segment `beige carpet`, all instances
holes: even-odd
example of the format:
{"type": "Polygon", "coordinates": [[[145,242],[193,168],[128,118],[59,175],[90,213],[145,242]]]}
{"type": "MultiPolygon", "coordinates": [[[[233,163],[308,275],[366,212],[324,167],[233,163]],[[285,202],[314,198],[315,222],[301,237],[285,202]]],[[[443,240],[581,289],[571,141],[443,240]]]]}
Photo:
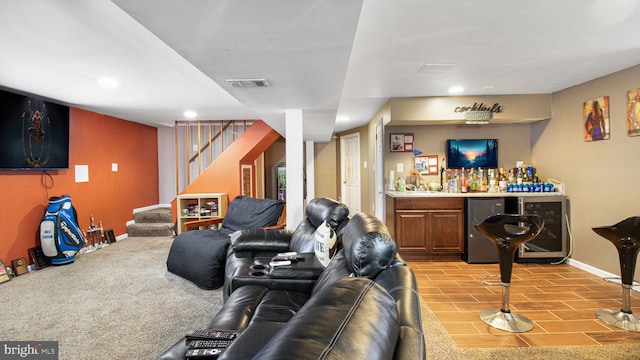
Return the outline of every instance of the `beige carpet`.
{"type": "MultiPolygon", "coordinates": [[[[155,359],[190,330],[205,327],[222,305],[221,289],[210,291],[201,290],[189,282],[166,271],[166,258],[173,238],[168,237],[131,238],[120,241],[105,248],[82,255],[72,264],[48,268],[20,276],[0,285],[0,340],[41,341],[59,341],[60,359],[155,359]]],[[[495,349],[459,349],[424,301],[421,305],[428,359],[569,359],[573,360],[584,359],[640,359],[640,345],[628,345],[495,349]]]]}
{"type": "Polygon", "coordinates": [[[165,264],[172,237],[151,238],[128,238],[101,249],[78,256],[75,262],[71,264],[47,268],[20,276],[0,285],[0,340],[31,341],[59,341],[59,359],[155,359],[190,330],[205,327],[222,305],[222,290],[206,291],[175,275],[167,272],[165,264]]]}
{"type": "Polygon", "coordinates": [[[640,344],[614,345],[573,346],[557,347],[504,348],[484,348],[464,349],[458,348],[453,340],[448,334],[435,315],[429,308],[424,301],[421,301],[422,319],[427,351],[427,359],[432,360],[498,360],[517,359],[524,360],[537,359],[544,360],[551,359],[558,360],[562,359],[579,360],[623,360],[640,359],[640,344]]]}

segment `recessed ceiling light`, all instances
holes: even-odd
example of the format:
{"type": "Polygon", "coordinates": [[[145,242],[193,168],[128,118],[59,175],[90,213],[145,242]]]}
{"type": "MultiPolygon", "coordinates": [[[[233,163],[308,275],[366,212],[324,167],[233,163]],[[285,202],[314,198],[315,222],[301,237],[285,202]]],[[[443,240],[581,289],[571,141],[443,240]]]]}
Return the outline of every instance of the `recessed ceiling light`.
{"type": "Polygon", "coordinates": [[[337,116],[337,121],[342,122],[347,122],[351,119],[347,116],[339,116],[338,118],[337,116]]]}
{"type": "Polygon", "coordinates": [[[484,86],[483,85],[482,90],[488,90],[493,89],[496,87],[492,85],[486,85],[488,86],[484,86]]]}
{"type": "Polygon", "coordinates": [[[118,86],[119,85],[119,81],[115,78],[111,77],[102,77],[98,79],[98,84],[103,87],[106,88],[114,88],[118,86]]]}
{"type": "Polygon", "coordinates": [[[197,113],[195,111],[191,110],[186,110],[183,115],[187,118],[192,119],[196,117],[197,115],[197,113]]]}
{"type": "Polygon", "coordinates": [[[462,86],[453,86],[448,89],[449,93],[454,94],[462,93],[464,91],[464,87],[462,86]]]}

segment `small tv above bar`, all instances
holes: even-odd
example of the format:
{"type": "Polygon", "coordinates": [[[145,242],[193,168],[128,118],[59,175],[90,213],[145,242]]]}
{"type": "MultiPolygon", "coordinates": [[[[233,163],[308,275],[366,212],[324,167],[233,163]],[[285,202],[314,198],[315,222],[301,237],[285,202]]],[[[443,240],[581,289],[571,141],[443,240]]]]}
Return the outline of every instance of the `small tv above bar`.
{"type": "Polygon", "coordinates": [[[447,168],[498,168],[498,139],[450,139],[446,141],[447,168]]]}

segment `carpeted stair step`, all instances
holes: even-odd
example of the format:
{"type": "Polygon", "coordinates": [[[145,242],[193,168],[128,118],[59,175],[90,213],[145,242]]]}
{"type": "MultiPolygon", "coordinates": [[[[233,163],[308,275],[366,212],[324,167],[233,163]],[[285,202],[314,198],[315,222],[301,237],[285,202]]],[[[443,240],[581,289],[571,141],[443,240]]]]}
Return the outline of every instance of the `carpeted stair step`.
{"type": "Polygon", "coordinates": [[[174,235],[174,223],[172,222],[171,209],[169,208],[157,208],[154,209],[138,212],[134,214],[134,224],[127,225],[127,231],[128,237],[143,237],[166,236],[170,236],[174,235]]]}
{"type": "Polygon", "coordinates": [[[145,223],[172,223],[172,217],[170,208],[158,208],[150,210],[134,213],[134,220],[136,224],[145,223]]]}
{"type": "Polygon", "coordinates": [[[174,231],[174,224],[170,223],[135,223],[127,226],[127,231],[128,237],[148,237],[169,236],[173,235],[174,231]]]}

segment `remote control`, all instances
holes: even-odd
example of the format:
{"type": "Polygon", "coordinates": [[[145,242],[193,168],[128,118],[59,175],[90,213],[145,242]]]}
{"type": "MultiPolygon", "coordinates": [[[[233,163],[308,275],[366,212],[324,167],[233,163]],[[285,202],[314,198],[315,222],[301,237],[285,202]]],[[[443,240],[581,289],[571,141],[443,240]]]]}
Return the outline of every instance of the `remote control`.
{"type": "Polygon", "coordinates": [[[295,252],[290,252],[278,253],[277,256],[293,256],[297,255],[297,252],[293,251],[295,252]]]}
{"type": "Polygon", "coordinates": [[[289,260],[284,260],[282,261],[272,261],[268,264],[272,267],[285,266],[289,266],[291,265],[291,261],[289,260]]]}
{"type": "Polygon", "coordinates": [[[278,255],[274,257],[273,256],[272,261],[297,261],[304,258],[304,256],[300,255],[278,255]]]}
{"type": "Polygon", "coordinates": [[[237,333],[232,331],[222,330],[206,329],[201,330],[195,330],[187,334],[186,337],[188,340],[201,339],[212,339],[233,340],[237,335],[237,333]]]}
{"type": "Polygon", "coordinates": [[[223,350],[219,349],[215,348],[216,349],[191,349],[186,352],[186,358],[189,359],[214,359],[218,357],[222,351],[223,350]]]}
{"type": "Polygon", "coordinates": [[[215,340],[191,340],[189,344],[189,349],[203,348],[207,349],[218,348],[223,349],[221,348],[226,348],[231,344],[232,340],[227,340],[217,339],[215,340]]]}

